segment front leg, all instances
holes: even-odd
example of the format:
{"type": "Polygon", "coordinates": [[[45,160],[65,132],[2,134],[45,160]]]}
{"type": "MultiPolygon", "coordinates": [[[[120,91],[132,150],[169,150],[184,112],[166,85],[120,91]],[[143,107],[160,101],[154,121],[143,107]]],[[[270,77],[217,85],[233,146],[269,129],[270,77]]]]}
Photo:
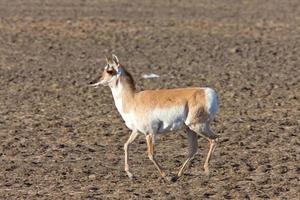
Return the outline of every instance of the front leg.
{"type": "Polygon", "coordinates": [[[153,135],[149,134],[146,137],[147,146],[148,150],[148,156],[149,158],[154,164],[158,170],[160,174],[163,178],[166,176],[162,169],[162,168],[157,162],[155,158],[154,149],[153,139],[153,135]]]}
{"type": "Polygon", "coordinates": [[[133,177],[132,172],[131,174],[129,170],[128,159],[128,148],[131,143],[135,140],[138,135],[138,131],[132,131],[132,132],[129,138],[125,144],[124,143],[125,159],[125,170],[127,174],[130,179],[133,177]]]}

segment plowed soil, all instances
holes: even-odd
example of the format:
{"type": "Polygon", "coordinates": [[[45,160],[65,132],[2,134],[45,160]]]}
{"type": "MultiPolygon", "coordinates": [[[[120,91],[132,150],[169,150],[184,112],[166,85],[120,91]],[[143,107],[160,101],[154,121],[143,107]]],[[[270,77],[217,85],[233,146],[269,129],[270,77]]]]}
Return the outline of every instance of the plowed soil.
{"type": "MultiPolygon", "coordinates": [[[[41,1],[35,0],[0,0],[0,198],[5,199],[205,199],[299,199],[300,177],[300,20],[300,1],[222,0],[218,1],[200,0],[141,1],[56,0],[41,1]],[[111,53],[118,55],[120,61],[134,76],[139,89],[169,88],[193,86],[209,86],[215,88],[219,94],[220,110],[212,128],[219,136],[218,146],[211,161],[211,173],[209,177],[203,173],[203,163],[208,150],[208,141],[199,137],[199,152],[181,179],[174,183],[162,180],[154,166],[147,157],[145,138],[141,135],[130,148],[130,167],[136,179],[129,180],[123,170],[124,165],[123,146],[130,134],[114,105],[110,90],[106,87],[92,88],[87,86],[100,72],[105,64],[104,56],[111,53]],[[141,75],[148,72],[160,74],[159,79],[142,79],[141,75]]],[[[157,158],[169,176],[175,174],[186,157],[187,142],[184,130],[159,136],[156,145],[157,158]]]]}

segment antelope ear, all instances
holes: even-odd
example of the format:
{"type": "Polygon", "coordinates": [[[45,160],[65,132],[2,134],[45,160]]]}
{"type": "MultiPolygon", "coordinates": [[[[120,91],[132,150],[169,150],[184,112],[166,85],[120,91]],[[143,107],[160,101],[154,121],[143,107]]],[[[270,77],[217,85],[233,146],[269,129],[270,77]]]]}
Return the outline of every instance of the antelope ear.
{"type": "Polygon", "coordinates": [[[109,59],[106,55],[105,57],[107,64],[109,63],[109,59]]]}
{"type": "Polygon", "coordinates": [[[119,60],[116,55],[112,54],[112,59],[114,63],[118,66],[119,66],[119,60]]]}

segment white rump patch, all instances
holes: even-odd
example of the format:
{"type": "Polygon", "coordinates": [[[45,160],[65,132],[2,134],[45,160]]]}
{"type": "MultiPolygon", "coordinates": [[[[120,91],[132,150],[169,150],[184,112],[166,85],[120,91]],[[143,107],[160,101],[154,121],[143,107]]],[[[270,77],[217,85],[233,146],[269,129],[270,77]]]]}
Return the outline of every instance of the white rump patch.
{"type": "Polygon", "coordinates": [[[213,89],[209,88],[205,88],[205,93],[206,109],[207,111],[210,116],[211,119],[213,119],[213,118],[217,112],[218,110],[218,101],[216,92],[213,89]]]}

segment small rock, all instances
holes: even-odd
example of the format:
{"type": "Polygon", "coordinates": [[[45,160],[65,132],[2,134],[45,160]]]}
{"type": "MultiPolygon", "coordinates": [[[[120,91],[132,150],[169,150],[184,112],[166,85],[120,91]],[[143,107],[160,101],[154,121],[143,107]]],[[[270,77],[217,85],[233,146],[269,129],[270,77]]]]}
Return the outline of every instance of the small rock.
{"type": "Polygon", "coordinates": [[[96,175],[94,174],[92,174],[87,177],[90,179],[95,179],[96,177],[96,175]]]}
{"type": "Polygon", "coordinates": [[[231,53],[237,53],[241,52],[241,49],[237,47],[233,47],[235,48],[230,48],[229,51],[231,53]]]}
{"type": "Polygon", "coordinates": [[[93,186],[89,188],[90,191],[94,191],[99,190],[99,187],[93,186]]]}

